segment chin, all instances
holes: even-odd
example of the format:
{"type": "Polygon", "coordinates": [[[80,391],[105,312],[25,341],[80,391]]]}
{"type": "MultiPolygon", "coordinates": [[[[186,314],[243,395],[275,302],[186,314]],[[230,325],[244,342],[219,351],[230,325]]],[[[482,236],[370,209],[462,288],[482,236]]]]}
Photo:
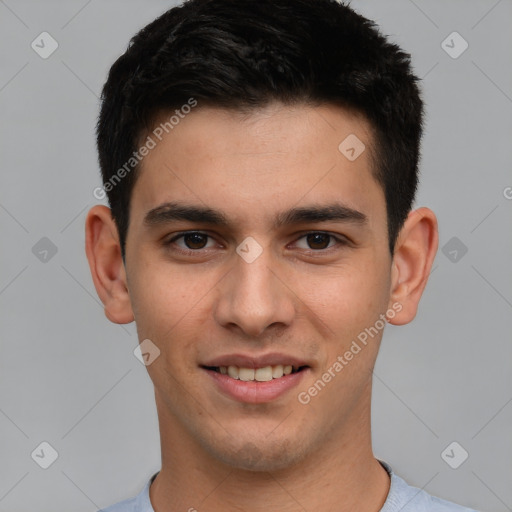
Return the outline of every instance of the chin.
{"type": "Polygon", "coordinates": [[[303,446],[299,449],[300,442],[296,446],[290,440],[286,439],[275,442],[265,442],[265,440],[260,441],[256,444],[250,441],[243,442],[237,446],[232,446],[222,451],[217,446],[214,450],[210,450],[212,455],[228,466],[241,470],[256,472],[266,472],[284,470],[296,464],[304,457],[303,446]]]}

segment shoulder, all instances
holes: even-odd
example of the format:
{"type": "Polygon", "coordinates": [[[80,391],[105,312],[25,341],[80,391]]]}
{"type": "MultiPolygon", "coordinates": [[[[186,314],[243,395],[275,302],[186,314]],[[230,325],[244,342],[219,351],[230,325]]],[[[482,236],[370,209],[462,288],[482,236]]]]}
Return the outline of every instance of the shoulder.
{"type": "Polygon", "coordinates": [[[391,476],[391,484],[389,493],[385,503],[380,512],[478,512],[474,510],[429,494],[425,491],[419,488],[410,485],[392,471],[389,465],[380,461],[391,476]]]}
{"type": "Polygon", "coordinates": [[[154,512],[150,501],[149,490],[151,484],[157,475],[159,473],[155,473],[146,483],[144,487],[138,495],[132,498],[130,498],[100,510],[97,512],[154,512]]]}
{"type": "Polygon", "coordinates": [[[137,497],[127,499],[123,501],[100,510],[97,512],[136,512],[136,505],[137,497]]]}

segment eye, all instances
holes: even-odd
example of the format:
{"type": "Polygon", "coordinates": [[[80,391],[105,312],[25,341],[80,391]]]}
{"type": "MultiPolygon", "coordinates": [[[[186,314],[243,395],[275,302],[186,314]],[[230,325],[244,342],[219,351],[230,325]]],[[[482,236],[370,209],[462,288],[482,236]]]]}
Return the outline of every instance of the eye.
{"type": "Polygon", "coordinates": [[[185,232],[187,233],[182,233],[175,236],[166,242],[166,245],[171,245],[175,244],[180,249],[184,251],[196,251],[213,247],[214,245],[213,241],[210,241],[213,245],[208,246],[209,239],[212,237],[204,233],[200,232],[185,232]],[[181,243],[177,243],[179,239],[181,243]]]}
{"type": "Polygon", "coordinates": [[[301,237],[296,243],[301,249],[312,250],[316,251],[328,249],[336,245],[336,243],[343,245],[344,241],[341,239],[330,234],[322,232],[311,232],[301,237]],[[305,240],[301,247],[300,240],[305,240]]]}

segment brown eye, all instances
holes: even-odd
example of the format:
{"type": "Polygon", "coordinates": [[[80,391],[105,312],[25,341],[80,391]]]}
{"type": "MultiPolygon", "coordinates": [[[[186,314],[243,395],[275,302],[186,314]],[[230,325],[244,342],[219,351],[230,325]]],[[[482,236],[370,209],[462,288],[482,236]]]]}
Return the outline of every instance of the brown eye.
{"type": "Polygon", "coordinates": [[[214,237],[204,232],[196,231],[191,231],[187,232],[182,232],[167,240],[163,240],[162,243],[166,250],[174,254],[179,255],[195,256],[202,257],[207,253],[210,254],[218,245],[214,237]]]}
{"type": "Polygon", "coordinates": [[[317,250],[324,249],[328,248],[332,237],[330,235],[323,233],[311,233],[306,236],[309,248],[317,250]]]}
{"type": "Polygon", "coordinates": [[[295,243],[295,246],[300,249],[307,251],[325,252],[326,253],[330,250],[340,249],[347,244],[347,240],[343,237],[341,237],[325,232],[309,232],[300,237],[295,243]]]}
{"type": "Polygon", "coordinates": [[[203,249],[206,245],[208,240],[208,236],[204,234],[200,233],[189,233],[183,235],[183,240],[187,248],[192,249],[203,249]]]}

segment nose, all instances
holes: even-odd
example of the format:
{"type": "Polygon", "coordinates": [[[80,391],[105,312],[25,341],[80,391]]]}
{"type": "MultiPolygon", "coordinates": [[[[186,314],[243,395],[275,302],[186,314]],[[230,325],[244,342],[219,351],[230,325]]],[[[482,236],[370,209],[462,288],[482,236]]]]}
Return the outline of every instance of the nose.
{"type": "Polygon", "coordinates": [[[292,323],[295,313],[294,294],[287,285],[287,280],[280,266],[272,261],[272,256],[268,250],[264,250],[258,258],[250,263],[237,255],[234,256],[233,268],[219,284],[219,296],[215,309],[215,317],[217,322],[225,328],[239,330],[248,337],[258,337],[263,335],[267,329],[281,330],[292,323]]]}

